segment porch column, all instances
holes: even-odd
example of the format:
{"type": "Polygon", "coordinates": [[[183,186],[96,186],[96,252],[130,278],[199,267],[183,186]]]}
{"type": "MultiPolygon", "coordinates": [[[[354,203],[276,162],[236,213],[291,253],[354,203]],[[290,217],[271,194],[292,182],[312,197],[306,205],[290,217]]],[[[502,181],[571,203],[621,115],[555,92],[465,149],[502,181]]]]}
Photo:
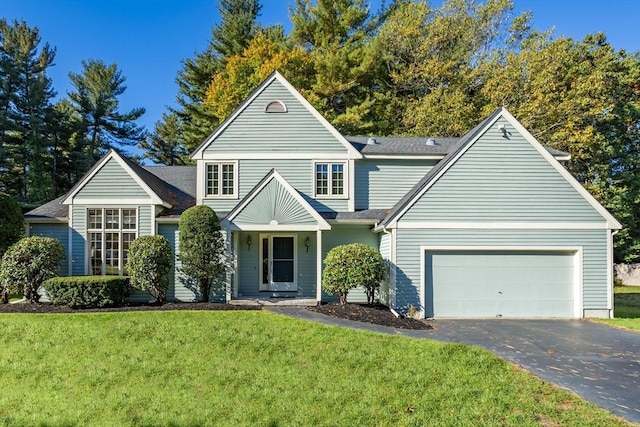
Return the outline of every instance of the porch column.
{"type": "Polygon", "coordinates": [[[239,232],[232,232],[233,240],[233,244],[232,251],[233,259],[231,264],[233,271],[232,294],[233,298],[238,298],[238,259],[239,237],[239,232]]]}
{"type": "Polygon", "coordinates": [[[317,247],[316,251],[317,253],[317,267],[316,265],[317,284],[316,297],[317,303],[320,303],[322,298],[322,238],[322,232],[319,228],[316,233],[317,247]]]}
{"type": "MultiPolygon", "coordinates": [[[[225,231],[225,252],[227,264],[228,263],[232,265],[235,262],[233,257],[231,241],[233,237],[234,233],[230,231],[225,231]]],[[[226,293],[224,301],[228,303],[231,299],[231,291],[232,293],[231,284],[231,277],[229,277],[229,273],[227,273],[227,279],[226,281],[228,285],[225,286],[226,293]]]]}

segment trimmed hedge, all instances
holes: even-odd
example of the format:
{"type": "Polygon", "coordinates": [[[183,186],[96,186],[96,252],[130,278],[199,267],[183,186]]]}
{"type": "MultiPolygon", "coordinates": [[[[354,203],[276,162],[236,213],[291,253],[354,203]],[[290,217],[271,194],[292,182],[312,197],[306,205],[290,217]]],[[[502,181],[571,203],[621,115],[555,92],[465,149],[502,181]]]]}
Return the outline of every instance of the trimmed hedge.
{"type": "Polygon", "coordinates": [[[44,282],[43,286],[51,298],[53,305],[67,305],[72,308],[81,308],[112,307],[121,305],[131,292],[131,288],[128,277],[116,276],[76,276],[72,277],[58,277],[50,279],[44,282]]]}
{"type": "Polygon", "coordinates": [[[129,247],[127,269],[132,287],[143,291],[147,291],[153,295],[159,302],[165,302],[170,280],[169,276],[172,264],[172,258],[171,249],[168,241],[164,236],[154,235],[141,236],[134,240],[129,247]]]}

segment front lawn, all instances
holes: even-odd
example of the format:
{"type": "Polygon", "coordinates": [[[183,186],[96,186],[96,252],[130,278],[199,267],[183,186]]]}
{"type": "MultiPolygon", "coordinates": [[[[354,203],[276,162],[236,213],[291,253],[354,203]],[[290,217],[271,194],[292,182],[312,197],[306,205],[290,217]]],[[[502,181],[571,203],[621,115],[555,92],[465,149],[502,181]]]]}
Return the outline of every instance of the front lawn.
{"type": "Polygon", "coordinates": [[[564,425],[626,425],[623,421],[567,392],[555,388],[492,355],[487,351],[458,344],[447,344],[337,328],[288,318],[262,311],[186,311],[73,314],[0,314],[0,424],[7,425],[364,425],[564,425]]]}
{"type": "Polygon", "coordinates": [[[615,319],[601,319],[600,322],[612,325],[640,331],[640,286],[619,286],[614,288],[614,313],[615,319]]]}

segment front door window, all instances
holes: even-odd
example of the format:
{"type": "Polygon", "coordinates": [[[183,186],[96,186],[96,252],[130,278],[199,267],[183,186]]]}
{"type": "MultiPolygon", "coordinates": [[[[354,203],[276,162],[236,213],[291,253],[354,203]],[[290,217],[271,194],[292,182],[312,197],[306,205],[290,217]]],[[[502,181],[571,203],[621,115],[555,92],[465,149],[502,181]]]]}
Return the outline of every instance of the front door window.
{"type": "Polygon", "coordinates": [[[261,235],[261,284],[260,289],[266,291],[293,291],[297,290],[296,281],[295,236],[269,235],[261,235]]]}

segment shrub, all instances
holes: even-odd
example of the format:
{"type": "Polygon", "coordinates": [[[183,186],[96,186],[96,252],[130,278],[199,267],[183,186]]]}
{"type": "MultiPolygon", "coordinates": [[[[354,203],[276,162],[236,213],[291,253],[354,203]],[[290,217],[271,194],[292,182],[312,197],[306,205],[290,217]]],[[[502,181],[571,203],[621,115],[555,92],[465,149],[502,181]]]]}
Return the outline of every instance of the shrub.
{"type": "Polygon", "coordinates": [[[58,240],[53,238],[35,236],[22,239],[10,247],[3,256],[0,266],[0,284],[2,288],[3,297],[8,293],[17,293],[22,292],[25,298],[32,303],[37,303],[40,297],[38,290],[44,281],[57,275],[60,264],[64,257],[64,248],[58,240]]]}
{"type": "Polygon", "coordinates": [[[47,280],[43,285],[50,297],[53,305],[67,305],[72,308],[80,308],[111,307],[121,305],[124,301],[126,297],[130,295],[131,289],[128,277],[120,276],[75,276],[73,277],[58,277],[47,280]]]}
{"type": "Polygon", "coordinates": [[[225,269],[224,244],[218,217],[214,211],[209,206],[200,205],[189,208],[181,215],[179,223],[179,236],[180,258],[182,265],[180,272],[198,281],[200,297],[203,301],[208,301],[210,296],[213,283],[220,279],[225,269]]]}
{"type": "Polygon", "coordinates": [[[22,238],[24,234],[24,222],[22,212],[20,206],[13,198],[6,194],[0,192],[0,259],[8,248],[22,238]]]}
{"type": "Polygon", "coordinates": [[[329,251],[324,261],[325,265],[322,275],[322,287],[329,295],[339,295],[341,305],[346,303],[348,291],[358,286],[364,286],[369,305],[373,303],[376,290],[379,288],[380,282],[386,278],[386,266],[381,254],[372,247],[359,243],[354,243],[335,247],[329,251]]]}
{"type": "Polygon", "coordinates": [[[158,301],[162,302],[166,300],[167,292],[169,284],[169,275],[172,263],[172,258],[171,249],[168,241],[165,237],[156,235],[157,236],[143,236],[139,237],[132,242],[129,248],[127,266],[126,266],[130,279],[131,286],[137,289],[150,292],[158,301]]]}

